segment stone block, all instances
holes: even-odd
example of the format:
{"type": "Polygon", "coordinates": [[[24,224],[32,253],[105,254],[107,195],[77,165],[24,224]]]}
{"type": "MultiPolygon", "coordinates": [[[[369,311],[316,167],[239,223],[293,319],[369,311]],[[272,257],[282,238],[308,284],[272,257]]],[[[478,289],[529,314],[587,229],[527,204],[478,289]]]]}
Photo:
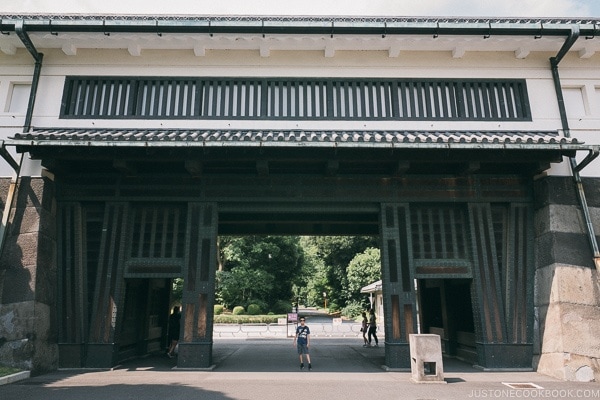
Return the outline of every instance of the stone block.
{"type": "Polygon", "coordinates": [[[585,194],[586,194],[586,199],[589,207],[600,207],[600,179],[596,178],[582,178],[582,182],[585,194]]]}
{"type": "Polygon", "coordinates": [[[600,368],[598,362],[600,355],[600,287],[597,271],[585,268],[561,265],[553,265],[536,271],[536,308],[540,326],[541,352],[537,368],[538,372],[566,380],[583,381],[598,380],[600,368]]]}
{"type": "Polygon", "coordinates": [[[546,375],[554,377],[563,380],[583,382],[600,381],[600,359],[564,353],[549,353],[541,355],[538,365],[537,372],[546,375]]]}
{"type": "Polygon", "coordinates": [[[22,177],[19,181],[15,208],[25,208],[29,207],[40,208],[51,211],[53,214],[56,207],[54,192],[54,183],[49,179],[45,177],[22,177]]]}
{"type": "Polygon", "coordinates": [[[536,236],[551,232],[580,233],[585,233],[585,224],[581,213],[578,207],[574,205],[562,205],[550,204],[535,211],[535,232],[536,236]]]}
{"type": "Polygon", "coordinates": [[[590,207],[588,208],[590,216],[590,217],[592,221],[592,225],[594,229],[596,235],[597,237],[600,233],[600,207],[590,207]]]}
{"type": "Polygon", "coordinates": [[[21,233],[35,233],[39,231],[40,227],[40,212],[37,208],[31,207],[24,208],[17,208],[12,210],[13,214],[11,218],[11,234],[16,236],[21,233]]]}
{"type": "Polygon", "coordinates": [[[568,265],[574,265],[591,268],[595,268],[594,262],[587,235],[583,234],[560,232],[549,232],[535,238],[536,267],[541,268],[545,266],[558,263],[568,265]]]}
{"type": "Polygon", "coordinates": [[[550,176],[545,178],[534,181],[534,190],[535,208],[538,209],[550,204],[558,204],[577,205],[577,196],[572,177],[562,176],[550,176]]]}
{"type": "Polygon", "coordinates": [[[411,381],[415,383],[446,383],[444,377],[443,362],[441,348],[441,340],[439,335],[431,334],[410,334],[409,337],[411,364],[411,381]]]}
{"type": "Polygon", "coordinates": [[[9,188],[10,186],[11,178],[0,178],[0,213],[4,208],[4,207],[8,193],[9,188]]]}
{"type": "Polygon", "coordinates": [[[575,354],[596,358],[600,358],[600,308],[590,306],[574,304],[561,304],[560,321],[562,328],[562,351],[575,354]]]}
{"type": "Polygon", "coordinates": [[[0,337],[9,342],[31,337],[35,331],[35,310],[33,301],[28,301],[16,303],[0,305],[0,337]]]}
{"type": "Polygon", "coordinates": [[[576,266],[554,264],[535,271],[535,305],[539,306],[555,303],[569,303],[587,305],[600,307],[600,283],[598,280],[598,272],[589,268],[584,268],[576,266]]]}
{"type": "Polygon", "coordinates": [[[5,254],[3,258],[4,265],[10,265],[11,267],[20,266],[36,266],[38,262],[38,243],[39,237],[38,233],[28,233],[24,234],[21,234],[16,237],[12,237],[10,242],[7,241],[6,245],[5,254]]]}
{"type": "Polygon", "coordinates": [[[2,270],[0,277],[0,283],[2,286],[2,298],[0,299],[0,303],[7,305],[12,303],[16,303],[34,300],[35,296],[34,288],[35,268],[33,267],[16,266],[2,270]]]}
{"type": "Polygon", "coordinates": [[[540,332],[541,336],[541,352],[544,353],[560,352],[563,348],[563,334],[560,311],[561,309],[559,304],[552,304],[546,308],[546,313],[541,315],[540,314],[541,324],[544,329],[540,332]]]}

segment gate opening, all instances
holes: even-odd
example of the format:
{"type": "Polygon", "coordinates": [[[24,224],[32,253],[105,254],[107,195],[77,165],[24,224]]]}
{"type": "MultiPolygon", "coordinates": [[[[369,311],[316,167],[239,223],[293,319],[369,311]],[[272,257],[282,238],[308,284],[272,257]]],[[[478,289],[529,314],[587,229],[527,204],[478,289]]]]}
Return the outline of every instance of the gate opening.
{"type": "Polygon", "coordinates": [[[471,296],[471,279],[420,279],[418,283],[419,316],[421,327],[421,332],[440,335],[442,345],[442,353],[447,356],[453,357],[476,365],[477,359],[473,312],[471,296]]]}

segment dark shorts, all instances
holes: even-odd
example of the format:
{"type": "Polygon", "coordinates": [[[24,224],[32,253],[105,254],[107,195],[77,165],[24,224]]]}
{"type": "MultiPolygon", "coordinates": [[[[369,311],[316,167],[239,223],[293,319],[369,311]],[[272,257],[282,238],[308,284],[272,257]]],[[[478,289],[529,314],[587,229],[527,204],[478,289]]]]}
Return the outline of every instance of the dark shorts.
{"type": "Polygon", "coordinates": [[[309,354],[309,349],[307,345],[308,344],[303,344],[297,343],[297,348],[298,354],[309,354]]]}

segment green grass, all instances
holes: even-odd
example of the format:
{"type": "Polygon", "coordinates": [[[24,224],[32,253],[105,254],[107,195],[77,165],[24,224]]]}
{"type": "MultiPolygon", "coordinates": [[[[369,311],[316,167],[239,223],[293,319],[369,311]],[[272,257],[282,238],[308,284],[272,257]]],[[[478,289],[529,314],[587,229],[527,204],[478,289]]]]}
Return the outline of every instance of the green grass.
{"type": "Polygon", "coordinates": [[[0,377],[1,377],[13,374],[21,371],[20,369],[8,367],[0,366],[0,377]]]}

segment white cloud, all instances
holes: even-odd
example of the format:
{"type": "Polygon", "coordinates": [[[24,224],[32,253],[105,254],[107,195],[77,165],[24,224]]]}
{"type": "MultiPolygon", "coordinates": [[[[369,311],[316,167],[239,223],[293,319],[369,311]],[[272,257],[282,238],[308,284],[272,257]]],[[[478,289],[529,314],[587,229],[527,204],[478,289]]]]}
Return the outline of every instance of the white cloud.
{"type": "Polygon", "coordinates": [[[555,17],[592,16],[594,12],[599,13],[600,1],[596,0],[416,0],[305,0],[298,1],[272,0],[109,0],[31,0],[11,1],[3,0],[2,11],[7,13],[112,14],[188,14],[249,15],[375,15],[398,16],[472,16],[491,17],[495,16],[514,17],[555,17]]]}

